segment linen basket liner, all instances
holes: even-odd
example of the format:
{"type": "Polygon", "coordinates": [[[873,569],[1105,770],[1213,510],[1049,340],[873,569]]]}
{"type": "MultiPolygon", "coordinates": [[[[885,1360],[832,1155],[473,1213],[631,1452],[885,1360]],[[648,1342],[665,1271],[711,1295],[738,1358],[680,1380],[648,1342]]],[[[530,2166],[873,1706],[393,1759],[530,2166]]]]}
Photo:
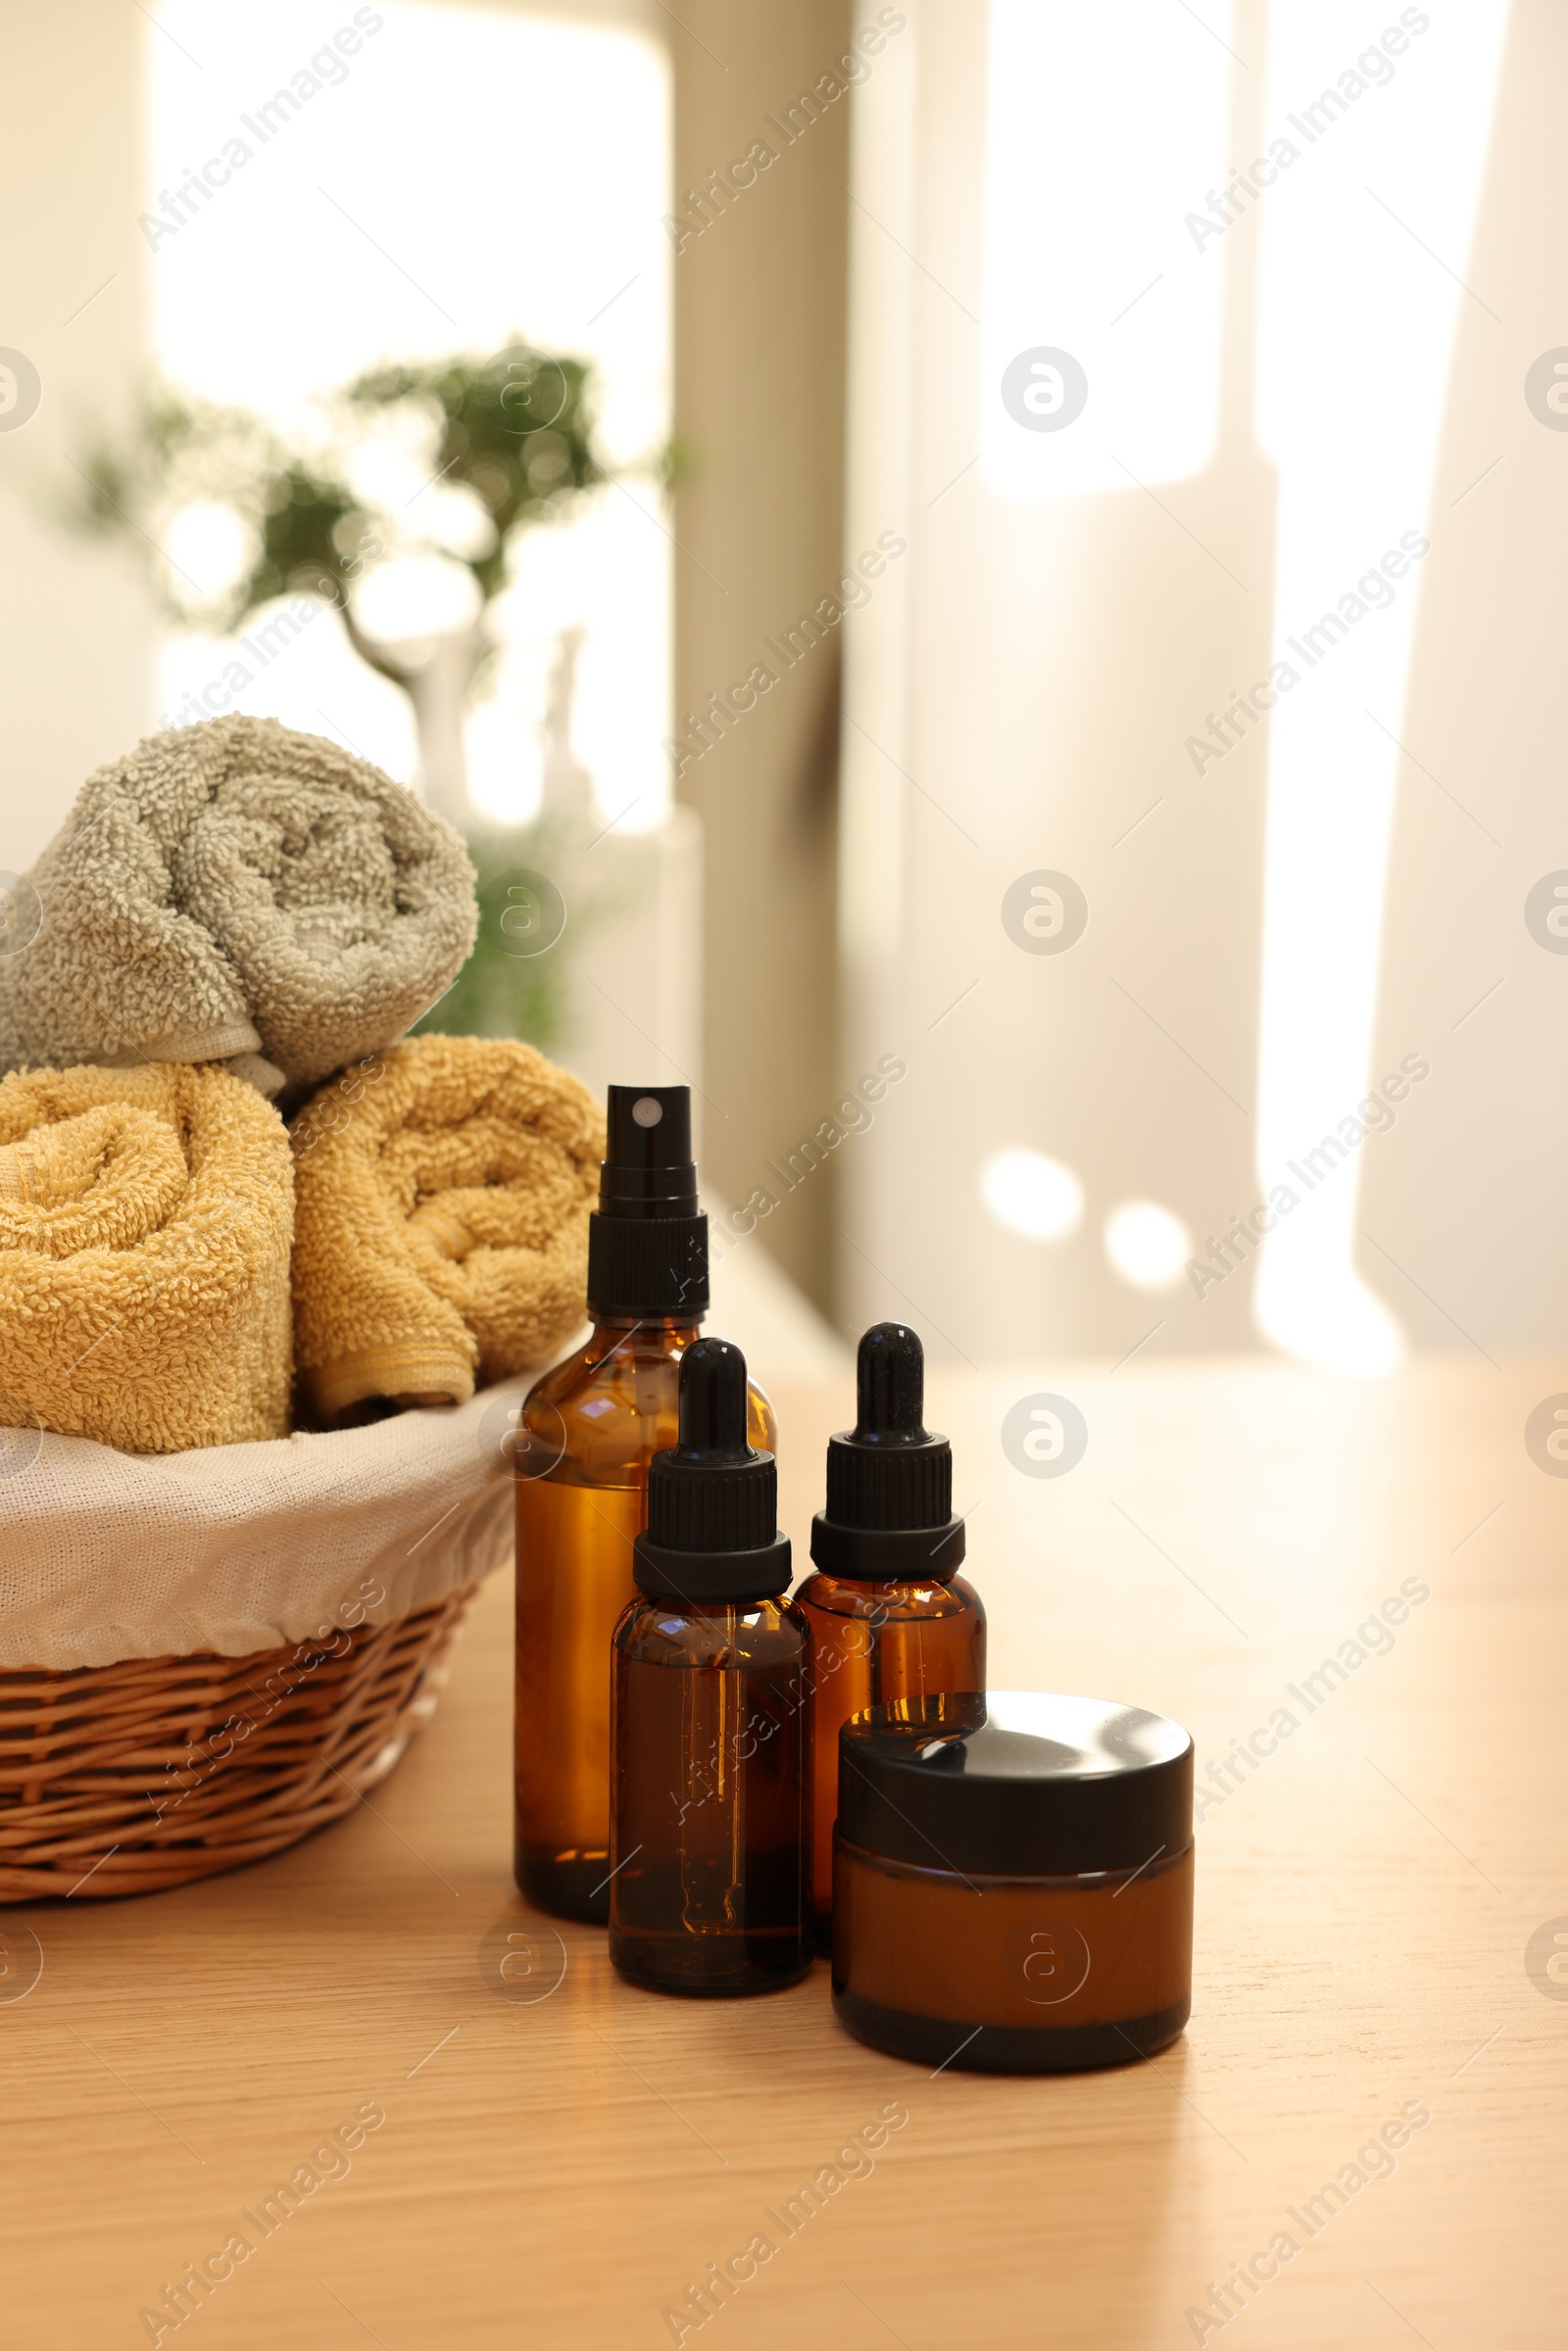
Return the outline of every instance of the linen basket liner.
{"type": "Polygon", "coordinates": [[[511,1432],[534,1374],[495,1384],[457,1408],[408,1411],[362,1428],[151,1456],[123,1455],[91,1441],[24,1429],[10,1432],[0,1457],[0,1668],[63,1671],[205,1650],[231,1657],[268,1651],[319,1635],[322,1626],[393,1623],[489,1575],[511,1555],[513,1537],[511,1432]]]}

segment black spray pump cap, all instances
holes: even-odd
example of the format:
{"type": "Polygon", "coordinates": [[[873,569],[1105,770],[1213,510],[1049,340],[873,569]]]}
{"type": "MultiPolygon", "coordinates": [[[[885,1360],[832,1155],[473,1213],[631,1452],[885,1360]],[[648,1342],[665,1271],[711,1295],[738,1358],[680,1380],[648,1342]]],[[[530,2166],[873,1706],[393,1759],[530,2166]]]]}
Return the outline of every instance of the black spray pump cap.
{"type": "Polygon", "coordinates": [[[712,1603],[770,1597],[786,1591],[791,1579],[791,1545],[776,1525],[777,1477],[773,1455],[752,1448],[747,1438],[748,1388],[745,1358],[740,1348],[720,1339],[701,1339],[688,1347],[680,1361],[678,1442],[674,1447],[656,1454],[649,1468],[649,1525],[635,1542],[634,1578],[649,1596],[712,1603]]]}
{"type": "Polygon", "coordinates": [[[597,1317],[701,1316],[709,1302],[708,1227],[699,1207],[695,1165],[692,1158],[690,1088],[612,1086],[608,1090],[606,1157],[601,1168],[599,1206],[589,1220],[588,1304],[597,1317]]]}
{"type": "Polygon", "coordinates": [[[906,1325],[885,1321],[864,1332],[858,1352],[858,1420],[856,1428],[830,1438],[827,1452],[826,1508],[812,1522],[811,1557],[822,1572],[854,1580],[877,1582],[947,1581],[956,1570],[965,1552],[964,1521],[952,1515],[952,1451],[946,1438],[927,1432],[923,1424],[923,1348],[917,1334],[906,1325]]]}

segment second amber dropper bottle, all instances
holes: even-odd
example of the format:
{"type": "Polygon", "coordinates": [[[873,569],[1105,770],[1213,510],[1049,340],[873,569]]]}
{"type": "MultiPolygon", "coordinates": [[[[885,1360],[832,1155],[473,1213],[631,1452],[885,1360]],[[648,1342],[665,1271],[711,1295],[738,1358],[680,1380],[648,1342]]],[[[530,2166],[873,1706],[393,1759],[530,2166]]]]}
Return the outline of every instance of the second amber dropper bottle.
{"type": "Polygon", "coordinates": [[[701,1997],[758,1993],[792,1984],[810,1966],[808,1717],[798,1701],[808,1633],[800,1611],[787,1602],[792,1546],[776,1526],[776,1463],[746,1441],[746,1365],[739,1347],[706,1338],[687,1350],[680,1367],[679,1441],[651,1466],[649,1525],[635,1545],[638,1594],[615,1630],[612,1727],[614,1772],[610,1957],[624,1978],[651,1989],[701,1997]]]}
{"type": "MultiPolygon", "coordinates": [[[[611,1087],[599,1210],[590,1219],[588,1301],[594,1327],[587,1343],[534,1385],[520,1415],[516,1450],[515,1875],[524,1897],[545,1912],[604,1924],[609,1916],[611,1642],[617,1620],[634,1596],[633,1543],[647,1522],[649,1466],[655,1454],[676,1443],[679,1362],[699,1334],[709,1301],[708,1227],[698,1201],[688,1087],[611,1087]]],[[[768,1401],[755,1387],[748,1388],[747,1438],[760,1450],[775,1450],[775,1427],[768,1401]]]]}

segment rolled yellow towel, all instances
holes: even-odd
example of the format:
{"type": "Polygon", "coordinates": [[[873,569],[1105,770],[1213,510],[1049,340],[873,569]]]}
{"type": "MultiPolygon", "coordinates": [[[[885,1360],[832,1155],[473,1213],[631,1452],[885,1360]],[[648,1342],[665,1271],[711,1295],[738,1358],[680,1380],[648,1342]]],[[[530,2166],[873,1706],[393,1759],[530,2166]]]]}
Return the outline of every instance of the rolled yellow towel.
{"type": "Polygon", "coordinates": [[[294,1262],[295,1350],[304,1388],[316,1419],[330,1426],[392,1404],[464,1402],[475,1387],[544,1363],[584,1317],[588,1222],[604,1147],[603,1115],[586,1086],[524,1044],[433,1035],[401,1044],[352,1067],[314,1098],[293,1123],[298,1205],[294,1262]]]}
{"type": "Polygon", "coordinates": [[[97,1440],[125,1452],[162,1453],[287,1434],[290,1382],[289,1256],[293,1222],[293,1174],[286,1132],[276,1112],[252,1087],[218,1067],[154,1063],[125,1071],[84,1067],[13,1073],[0,1083],[0,1420],[97,1440]]]}

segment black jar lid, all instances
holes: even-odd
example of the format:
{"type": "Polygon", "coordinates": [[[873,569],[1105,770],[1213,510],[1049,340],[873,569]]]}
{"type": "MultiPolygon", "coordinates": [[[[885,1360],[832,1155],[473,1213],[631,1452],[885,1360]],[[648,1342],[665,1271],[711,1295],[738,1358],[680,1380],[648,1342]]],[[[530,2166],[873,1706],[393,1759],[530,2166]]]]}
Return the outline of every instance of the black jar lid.
{"type": "Polygon", "coordinates": [[[1158,1714],[1091,1697],[995,1690],[986,1694],[899,1701],[858,1714],[841,1729],[838,1826],[847,1839],[873,1853],[925,1868],[994,1876],[1068,1876],[1134,1869],[1184,1848],[1192,1837],[1194,1744],[1180,1725],[1158,1714]]]}

